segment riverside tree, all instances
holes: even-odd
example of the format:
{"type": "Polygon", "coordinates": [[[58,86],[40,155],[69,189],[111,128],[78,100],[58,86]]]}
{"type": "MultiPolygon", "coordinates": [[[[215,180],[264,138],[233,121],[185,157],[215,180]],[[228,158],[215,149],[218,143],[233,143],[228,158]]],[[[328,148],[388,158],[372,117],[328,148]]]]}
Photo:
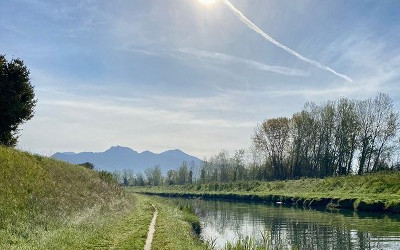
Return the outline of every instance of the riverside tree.
{"type": "Polygon", "coordinates": [[[159,165],[146,169],[145,172],[146,177],[148,185],[153,186],[158,186],[162,184],[163,182],[162,174],[161,169],[159,165]]]}
{"type": "Polygon", "coordinates": [[[275,178],[280,179],[284,179],[285,177],[284,165],[285,155],[289,146],[289,119],[282,117],[280,118],[268,119],[259,126],[258,127],[255,132],[254,139],[253,137],[254,142],[259,149],[263,150],[268,157],[273,170],[273,174],[275,178]]]}
{"type": "Polygon", "coordinates": [[[390,143],[396,136],[399,125],[399,117],[393,106],[393,102],[387,94],[379,94],[374,99],[370,99],[360,102],[358,106],[358,116],[360,120],[360,133],[358,139],[361,146],[359,160],[359,165],[358,174],[361,174],[365,172],[377,171],[385,167],[385,157],[387,158],[392,152],[394,145],[390,143]]]}
{"type": "Polygon", "coordinates": [[[7,61],[4,55],[0,55],[0,144],[5,146],[12,147],[16,146],[18,138],[19,126],[33,117],[36,103],[34,88],[30,81],[29,71],[21,59],[12,59],[11,61],[7,61]]]}

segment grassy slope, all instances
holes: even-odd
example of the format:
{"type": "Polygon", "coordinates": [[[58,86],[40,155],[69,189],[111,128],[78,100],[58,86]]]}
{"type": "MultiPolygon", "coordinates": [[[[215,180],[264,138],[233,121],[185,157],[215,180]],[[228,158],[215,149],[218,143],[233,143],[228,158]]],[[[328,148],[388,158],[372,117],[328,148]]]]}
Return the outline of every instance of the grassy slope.
{"type": "Polygon", "coordinates": [[[286,203],[297,203],[298,205],[323,206],[327,206],[339,208],[352,208],[362,210],[400,212],[400,172],[395,173],[381,173],[358,176],[335,177],[324,179],[307,179],[283,181],[263,182],[250,182],[220,183],[197,185],[134,188],[134,192],[143,192],[163,194],[173,194],[178,196],[189,195],[201,196],[211,198],[227,198],[249,200],[283,201],[286,203]]]}
{"type": "MultiPolygon", "coordinates": [[[[114,235],[121,233],[121,228],[127,229],[130,223],[143,224],[142,228],[130,229],[129,234],[146,235],[147,231],[147,226],[152,214],[151,210],[145,211],[144,204],[140,204],[132,197],[126,196],[120,187],[102,180],[97,172],[49,158],[37,156],[11,149],[0,147],[0,208],[0,248],[37,249],[61,249],[65,248],[74,249],[80,249],[85,245],[89,248],[100,243],[106,246],[121,245],[125,239],[115,239],[114,235]]],[[[138,249],[144,246],[144,235],[139,242],[132,242],[138,249]]]]}
{"type": "Polygon", "coordinates": [[[159,207],[160,212],[155,244],[176,249],[172,245],[182,246],[186,244],[201,245],[192,232],[188,223],[183,220],[183,213],[171,204],[166,203],[157,198],[128,194],[121,188],[110,183],[103,181],[96,172],[84,168],[48,158],[32,155],[8,148],[0,147],[0,249],[143,249],[153,212],[152,203],[159,207]],[[168,230],[168,225],[173,226],[175,231],[168,230]],[[170,240],[177,235],[175,243],[170,240]]]}
{"type": "MultiPolygon", "coordinates": [[[[81,215],[86,216],[85,221],[81,221],[71,224],[65,224],[53,230],[49,239],[45,237],[41,238],[41,244],[33,244],[34,248],[43,249],[143,249],[145,240],[147,236],[148,225],[152,216],[152,208],[148,202],[143,202],[134,197],[129,197],[132,199],[127,199],[128,204],[121,204],[117,207],[113,209],[105,208],[106,211],[99,211],[94,212],[88,211],[84,211],[81,215]]],[[[32,244],[27,244],[23,247],[32,248],[32,244]]]]}

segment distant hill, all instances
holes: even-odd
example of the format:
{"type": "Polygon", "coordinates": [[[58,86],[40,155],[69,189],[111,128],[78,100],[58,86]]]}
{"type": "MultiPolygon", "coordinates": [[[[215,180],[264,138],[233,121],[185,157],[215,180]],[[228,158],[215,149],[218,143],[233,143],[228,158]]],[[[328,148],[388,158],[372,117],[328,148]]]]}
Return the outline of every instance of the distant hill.
{"type": "Polygon", "coordinates": [[[202,162],[199,158],[189,155],[178,149],[166,151],[159,154],[147,151],[140,153],[128,147],[114,146],[104,152],[87,152],[75,153],[69,152],[61,153],[57,153],[52,156],[53,158],[76,164],[87,162],[93,163],[97,168],[109,171],[121,170],[126,169],[131,169],[135,172],[142,172],[147,168],[159,165],[164,173],[165,172],[170,169],[177,169],[185,160],[190,165],[193,161],[198,167],[202,162]]]}

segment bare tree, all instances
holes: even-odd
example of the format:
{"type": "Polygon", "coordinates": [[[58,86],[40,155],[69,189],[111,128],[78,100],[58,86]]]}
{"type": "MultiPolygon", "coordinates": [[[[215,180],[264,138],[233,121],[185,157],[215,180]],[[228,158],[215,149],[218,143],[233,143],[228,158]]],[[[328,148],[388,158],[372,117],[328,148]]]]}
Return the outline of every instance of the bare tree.
{"type": "Polygon", "coordinates": [[[275,178],[280,179],[285,178],[284,163],[285,152],[288,148],[289,136],[289,119],[284,117],[279,118],[270,119],[263,122],[257,129],[254,136],[254,141],[257,147],[263,150],[265,150],[269,157],[269,159],[273,168],[275,178]]]}
{"type": "Polygon", "coordinates": [[[359,102],[357,106],[357,113],[360,124],[360,133],[358,139],[360,146],[359,166],[358,173],[359,174],[370,171],[377,171],[382,165],[382,155],[389,154],[391,149],[391,141],[395,139],[398,128],[398,114],[394,109],[393,102],[387,94],[381,94],[383,93],[377,95],[374,99],[369,99],[359,102]]]}
{"type": "Polygon", "coordinates": [[[345,175],[350,173],[352,166],[353,159],[356,148],[356,138],[358,134],[359,130],[359,123],[356,112],[356,106],[355,102],[343,98],[338,101],[337,105],[337,109],[335,117],[335,130],[334,134],[335,139],[334,142],[335,161],[334,163],[335,165],[334,174],[345,175]]]}
{"type": "Polygon", "coordinates": [[[394,144],[393,143],[396,137],[397,131],[399,127],[399,117],[398,113],[394,110],[393,103],[392,99],[386,94],[380,94],[375,98],[374,103],[376,111],[376,125],[374,133],[373,148],[374,148],[373,155],[373,162],[372,171],[378,171],[383,166],[381,161],[383,155],[390,155],[394,148],[394,144]]]}

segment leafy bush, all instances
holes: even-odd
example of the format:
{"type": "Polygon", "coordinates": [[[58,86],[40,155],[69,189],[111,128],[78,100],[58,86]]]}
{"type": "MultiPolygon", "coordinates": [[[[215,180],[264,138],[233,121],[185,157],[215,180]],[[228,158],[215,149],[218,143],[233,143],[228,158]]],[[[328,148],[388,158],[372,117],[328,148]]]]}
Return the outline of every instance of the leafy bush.
{"type": "Polygon", "coordinates": [[[116,177],[111,173],[107,171],[103,170],[102,170],[98,172],[99,178],[109,184],[114,185],[118,185],[118,181],[116,177]]]}
{"type": "Polygon", "coordinates": [[[81,166],[85,167],[85,168],[93,170],[95,167],[95,165],[94,164],[89,162],[85,162],[85,163],[78,164],[81,166]]]}

